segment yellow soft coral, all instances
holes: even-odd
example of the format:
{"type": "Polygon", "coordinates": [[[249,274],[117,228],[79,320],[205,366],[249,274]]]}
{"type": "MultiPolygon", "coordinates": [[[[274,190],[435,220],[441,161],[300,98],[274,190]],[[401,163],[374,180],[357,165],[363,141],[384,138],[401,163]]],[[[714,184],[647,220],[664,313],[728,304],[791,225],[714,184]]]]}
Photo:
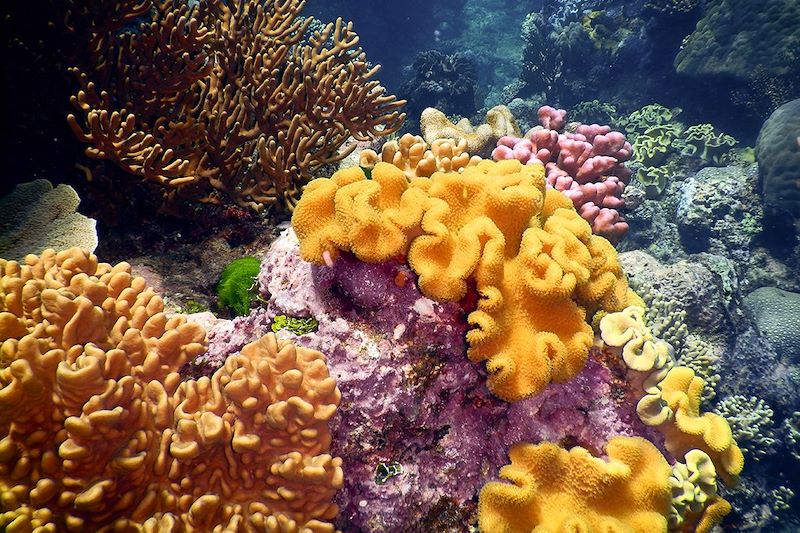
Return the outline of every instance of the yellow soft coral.
{"type": "Polygon", "coordinates": [[[665,446],[674,456],[679,457],[694,449],[701,450],[709,455],[721,477],[727,482],[733,482],[743,468],[744,461],[742,453],[733,438],[730,426],[724,418],[715,413],[700,413],[701,398],[705,384],[689,367],[674,367],[671,347],[662,341],[655,339],[643,320],[644,308],[632,306],[622,311],[605,315],[600,322],[601,338],[607,347],[618,350],[630,369],[650,374],[644,382],[645,395],[638,403],[637,412],[645,424],[658,427],[665,436],[665,446]]]}
{"type": "Polygon", "coordinates": [[[707,533],[725,517],[731,510],[730,504],[725,500],[717,495],[717,479],[715,467],[710,457],[703,451],[695,449],[685,454],[685,463],[678,462],[673,466],[669,481],[672,493],[672,502],[668,520],[670,531],[692,531],[696,533],[707,533]]]}
{"type": "Polygon", "coordinates": [[[183,381],[178,371],[183,364],[205,350],[205,331],[181,316],[166,317],[161,299],[141,278],[133,277],[127,264],[112,266],[77,248],[62,252],[46,251],[41,257],[27,256],[24,264],[0,260],[0,453],[0,527],[11,533],[26,531],[161,531],[234,532],[266,531],[330,533],[337,508],[330,500],[342,483],[341,460],[326,454],[331,440],[327,424],[341,397],[320,353],[280,343],[271,334],[230,356],[213,376],[183,381]]]}
{"type": "Polygon", "coordinates": [[[490,389],[501,398],[513,401],[538,393],[551,381],[563,382],[572,378],[583,368],[594,334],[586,319],[599,310],[616,312],[636,299],[625,283],[613,246],[603,238],[592,235],[590,226],[576,213],[568,199],[555,190],[546,190],[542,165],[523,165],[514,161],[483,161],[467,167],[460,173],[436,173],[430,178],[407,179],[403,172],[391,164],[377,163],[369,180],[359,169],[347,169],[309,184],[292,218],[303,258],[317,263],[333,261],[341,250],[351,252],[361,260],[376,263],[403,256],[418,275],[419,290],[435,300],[460,300],[473,282],[480,297],[476,309],[467,318],[474,327],[468,334],[470,360],[487,362],[490,389]]]}
{"type": "Polygon", "coordinates": [[[727,483],[733,483],[745,464],[743,456],[733,437],[730,426],[724,418],[714,413],[700,413],[701,397],[705,382],[695,375],[694,371],[687,367],[673,367],[659,384],[662,399],[674,414],[671,420],[658,425],[659,430],[665,435],[665,446],[675,456],[680,456],[693,449],[703,450],[711,457],[718,473],[727,483]]]}
{"type": "Polygon", "coordinates": [[[478,507],[479,526],[484,533],[556,533],[566,532],[597,533],[650,533],[665,532],[667,528],[666,516],[670,506],[670,491],[667,481],[671,468],[655,446],[644,439],[636,437],[614,437],[607,444],[608,461],[594,457],[585,449],[577,447],[567,451],[552,443],[515,445],[510,451],[511,464],[501,468],[500,475],[512,483],[490,482],[481,491],[478,507]]]}

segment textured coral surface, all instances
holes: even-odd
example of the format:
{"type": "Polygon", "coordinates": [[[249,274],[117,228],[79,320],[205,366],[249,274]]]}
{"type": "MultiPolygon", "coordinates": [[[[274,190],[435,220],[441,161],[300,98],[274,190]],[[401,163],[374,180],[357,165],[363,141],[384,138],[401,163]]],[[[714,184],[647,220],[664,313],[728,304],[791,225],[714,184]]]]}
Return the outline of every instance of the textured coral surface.
{"type": "Polygon", "coordinates": [[[436,303],[421,294],[416,276],[404,262],[394,260],[379,264],[363,263],[343,253],[332,267],[311,265],[301,259],[297,240],[290,229],[275,242],[263,263],[259,283],[268,303],[267,308],[231,322],[222,322],[211,329],[209,349],[201,372],[211,372],[228,354],[269,329],[275,314],[315,318],[319,324],[318,331],[297,337],[283,329],[277,334],[326,353],[331,371],[342,391],[342,403],[333,423],[333,453],[344,458],[345,484],[336,499],[342,510],[338,526],[345,531],[401,532],[462,531],[474,509],[474,499],[482,485],[506,462],[505,451],[514,443],[548,441],[580,445],[598,455],[613,435],[644,435],[658,443],[658,436],[639,422],[635,412],[635,396],[619,364],[593,350],[584,369],[571,382],[550,385],[535,397],[511,404],[497,400],[486,388],[484,371],[465,357],[466,310],[454,302],[436,303]],[[377,466],[394,461],[401,463],[403,472],[378,485],[375,480],[377,466]]]}
{"type": "Polygon", "coordinates": [[[500,475],[511,483],[495,482],[488,484],[481,493],[479,507],[480,530],[487,532],[525,533],[533,531],[556,532],[652,533],[666,530],[666,513],[671,499],[667,481],[669,465],[656,447],[645,439],[616,437],[608,441],[606,461],[593,457],[586,449],[575,447],[568,451],[552,443],[516,445],[509,453],[511,464],[502,468],[500,475]]]}
{"type": "Polygon", "coordinates": [[[334,414],[341,395],[321,353],[278,341],[270,334],[230,355],[212,376],[182,381],[178,368],[205,350],[205,330],[181,316],[166,318],[161,298],[140,278],[132,277],[127,263],[111,266],[76,248],[62,252],[45,251],[41,257],[27,256],[24,264],[0,260],[0,434],[0,525],[10,531],[266,531],[331,533],[334,529],[329,521],[338,513],[331,499],[344,480],[340,460],[329,455],[328,421],[334,414]]]}
{"type": "Polygon", "coordinates": [[[542,167],[513,161],[482,161],[459,172],[436,173],[430,178],[419,178],[409,183],[402,171],[387,163],[377,163],[369,181],[359,169],[347,169],[309,184],[292,219],[300,241],[303,258],[316,263],[332,262],[341,251],[349,251],[365,262],[381,262],[406,255],[412,270],[418,274],[422,293],[436,300],[462,300],[473,285],[478,296],[477,308],[469,314],[468,355],[473,362],[487,361],[489,388],[500,397],[512,402],[540,392],[550,382],[565,382],[578,374],[583,366],[594,335],[587,321],[598,310],[621,310],[633,296],[623,277],[612,244],[592,233],[589,224],[577,214],[566,197],[551,189],[546,190],[542,167]]]}

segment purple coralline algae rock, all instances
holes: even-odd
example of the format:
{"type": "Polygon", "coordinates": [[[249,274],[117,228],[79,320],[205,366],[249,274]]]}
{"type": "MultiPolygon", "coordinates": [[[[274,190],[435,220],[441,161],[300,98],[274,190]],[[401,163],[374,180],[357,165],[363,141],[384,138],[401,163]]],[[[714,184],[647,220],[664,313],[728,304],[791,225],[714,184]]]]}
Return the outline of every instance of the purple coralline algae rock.
{"type": "Polygon", "coordinates": [[[277,335],[326,354],[331,374],[335,377],[342,394],[341,406],[332,422],[332,453],[344,458],[345,484],[336,499],[341,509],[337,525],[343,532],[384,532],[465,531],[474,520],[477,495],[484,483],[497,477],[499,468],[507,462],[507,448],[518,442],[555,441],[567,446],[580,445],[600,454],[612,435],[654,435],[638,421],[629,384],[615,375],[596,351],[578,377],[565,384],[553,384],[534,398],[511,404],[498,400],[486,388],[484,367],[467,360],[467,311],[459,303],[431,301],[418,291],[415,275],[405,263],[395,261],[379,264],[365,264],[343,253],[332,267],[312,265],[300,259],[297,238],[289,228],[275,241],[263,262],[258,281],[266,306],[234,321],[221,321],[211,327],[209,352],[193,364],[194,373],[207,374],[222,364],[226,356],[269,331],[274,316],[312,317],[318,321],[318,331],[297,336],[283,329],[277,335]]]}

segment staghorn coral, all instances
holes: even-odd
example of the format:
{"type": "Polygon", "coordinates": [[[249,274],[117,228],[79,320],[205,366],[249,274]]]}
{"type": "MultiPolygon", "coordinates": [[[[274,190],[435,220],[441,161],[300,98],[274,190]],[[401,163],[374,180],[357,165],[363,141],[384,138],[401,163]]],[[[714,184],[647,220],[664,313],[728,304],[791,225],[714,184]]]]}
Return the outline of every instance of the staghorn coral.
{"type": "Polygon", "coordinates": [[[734,395],[724,399],[717,404],[715,412],[729,421],[733,435],[743,452],[757,461],[767,456],[772,450],[777,441],[773,437],[773,411],[764,400],[754,397],[748,397],[740,395],[734,395]]]}
{"type": "Polygon", "coordinates": [[[318,179],[309,184],[293,217],[293,225],[300,241],[302,258],[318,264],[331,263],[344,250],[367,262],[382,262],[405,255],[413,271],[419,275],[419,287],[426,296],[438,300],[460,300],[467,295],[468,284],[474,283],[480,299],[467,320],[475,327],[467,335],[470,360],[487,362],[489,388],[501,398],[512,401],[538,393],[551,381],[562,382],[572,378],[583,366],[594,335],[586,321],[598,310],[615,311],[636,300],[624,281],[613,246],[603,238],[592,235],[590,226],[574,211],[569,200],[558,192],[545,189],[542,165],[522,165],[517,161],[482,161],[460,173],[436,173],[430,178],[418,178],[409,183],[405,175],[393,165],[378,163],[369,181],[359,169],[343,169],[329,179],[318,179]]]}
{"type": "Polygon", "coordinates": [[[475,164],[481,159],[477,156],[471,156],[467,151],[467,141],[463,138],[457,143],[450,139],[437,139],[433,141],[429,150],[428,145],[422,137],[406,133],[398,140],[392,140],[387,142],[382,146],[380,155],[370,149],[363,150],[359,155],[359,166],[370,171],[380,161],[390,163],[403,171],[409,180],[419,177],[429,177],[435,172],[439,171],[443,172],[460,171],[469,164],[475,164]]]}
{"type": "Polygon", "coordinates": [[[63,252],[45,251],[40,257],[28,255],[24,264],[0,260],[0,330],[3,342],[0,351],[0,469],[1,526],[9,531],[268,531],[332,533],[337,507],[330,501],[343,481],[341,460],[326,453],[330,444],[329,422],[341,397],[321,353],[288,344],[268,335],[229,356],[213,376],[183,381],[177,369],[206,349],[205,330],[181,316],[166,318],[161,298],[140,278],[133,277],[126,262],[114,266],[98,262],[96,257],[76,248],[63,252]]]}
{"type": "Polygon", "coordinates": [[[529,131],[524,138],[509,135],[500,138],[492,154],[494,160],[516,159],[526,164],[545,164],[547,171],[547,184],[569,197],[578,211],[592,226],[593,232],[615,242],[619,241],[629,227],[618,211],[624,207],[622,195],[632,173],[624,164],[631,156],[631,146],[622,134],[611,130],[609,126],[578,124],[573,133],[562,133],[566,123],[566,110],[543,106],[537,111],[542,126],[529,131]]]}
{"type": "Polygon", "coordinates": [[[670,503],[670,492],[667,480],[670,473],[669,465],[655,446],[644,438],[616,437],[610,440],[606,448],[607,460],[598,459],[579,446],[566,451],[551,443],[515,445],[509,452],[511,464],[501,469],[500,476],[511,483],[489,482],[480,493],[478,517],[481,530],[487,532],[527,533],[533,531],[573,531],[617,533],[649,533],[667,530],[666,518],[670,503]]]}
{"type": "Polygon", "coordinates": [[[77,70],[81,90],[71,99],[79,114],[67,117],[76,136],[88,145],[87,156],[110,161],[126,172],[160,186],[169,200],[177,196],[216,203],[229,202],[256,209],[275,204],[292,208],[313,168],[348,156],[348,150],[337,151],[351,136],[363,141],[398,130],[405,116],[398,111],[404,102],[395,100],[373,78],[379,67],[369,66],[351,24],[338,20],[302,40],[313,19],[298,16],[306,3],[302,0],[250,0],[186,2],[165,0],[118,3],[113,10],[98,1],[74,6],[70,17],[80,34],[90,35],[91,66],[77,70]],[[125,31],[127,22],[142,16],[146,21],[137,33],[125,31]]]}
{"type": "Polygon", "coordinates": [[[488,156],[498,139],[507,135],[519,135],[520,133],[513,116],[507,107],[503,105],[498,105],[486,112],[486,123],[473,126],[468,119],[463,119],[455,124],[450,121],[444,113],[435,108],[429,107],[423,111],[420,120],[420,127],[422,136],[426,142],[432,144],[438,139],[450,139],[458,145],[462,140],[466,141],[465,151],[480,156],[488,156]]]}

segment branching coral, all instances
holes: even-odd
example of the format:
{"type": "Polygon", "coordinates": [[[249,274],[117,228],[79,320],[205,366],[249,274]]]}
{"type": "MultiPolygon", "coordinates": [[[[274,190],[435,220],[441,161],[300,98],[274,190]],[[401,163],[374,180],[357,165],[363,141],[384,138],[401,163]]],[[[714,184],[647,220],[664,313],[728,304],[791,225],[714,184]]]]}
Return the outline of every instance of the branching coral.
{"type": "Polygon", "coordinates": [[[720,380],[717,368],[717,363],[720,358],[720,348],[709,342],[695,335],[691,334],[686,337],[685,344],[680,351],[680,355],[677,361],[679,365],[691,368],[695,374],[704,380],[705,386],[702,397],[703,401],[711,401],[716,395],[716,387],[720,380]]]}
{"type": "Polygon", "coordinates": [[[81,89],[72,100],[79,113],[68,118],[76,137],[89,144],[87,156],[111,161],[128,173],[161,185],[169,198],[179,194],[210,202],[233,201],[239,205],[258,209],[270,203],[292,207],[314,167],[344,158],[350,152],[338,150],[350,136],[362,141],[398,130],[404,117],[398,110],[404,103],[387,94],[373,78],[379,67],[369,66],[351,25],[338,20],[302,41],[312,19],[298,17],[306,2],[299,0],[252,0],[184,2],[167,0],[122,3],[110,10],[104,3],[90,2],[72,13],[73,22],[85,25],[79,32],[91,36],[92,66],[78,75],[81,89]],[[126,22],[143,15],[149,19],[136,33],[124,31],[126,22]]]}
{"type": "Polygon", "coordinates": [[[524,138],[509,135],[500,138],[491,156],[496,160],[516,159],[526,164],[540,163],[546,165],[548,185],[562,192],[572,200],[576,209],[592,226],[594,232],[614,242],[619,241],[628,229],[628,225],[618,212],[624,205],[622,195],[631,175],[630,171],[624,164],[631,156],[631,146],[621,133],[613,131],[607,126],[581,124],[576,127],[574,133],[562,133],[566,123],[566,111],[543,105],[538,113],[542,127],[536,127],[529,131],[524,138]]]}
{"type": "Polygon", "coordinates": [[[141,278],[132,277],[127,263],[111,266],[76,248],[63,252],[45,251],[41,257],[28,256],[23,264],[0,260],[0,434],[0,498],[3,510],[0,526],[9,531],[268,531],[331,533],[337,508],[330,500],[342,483],[341,460],[326,454],[330,444],[328,425],[341,397],[321,353],[278,342],[271,334],[230,356],[213,376],[181,382],[179,367],[205,350],[205,331],[182,316],[165,317],[162,300],[141,278]]]}
{"type": "Polygon", "coordinates": [[[435,139],[429,148],[423,137],[413,135],[406,133],[398,141],[392,140],[385,143],[381,149],[381,154],[377,154],[374,150],[368,149],[362,151],[359,155],[359,163],[362,168],[371,170],[377,162],[381,161],[392,164],[403,171],[409,180],[418,177],[429,177],[435,172],[440,171],[444,172],[459,171],[471,163],[475,164],[481,159],[477,156],[471,156],[467,151],[467,139],[462,139],[457,143],[450,139],[435,139]]]}
{"type": "Polygon", "coordinates": [[[481,491],[479,503],[479,523],[482,531],[489,532],[525,533],[533,531],[570,531],[620,533],[649,533],[667,530],[666,516],[669,508],[670,493],[667,481],[670,471],[669,465],[655,446],[643,438],[614,437],[607,444],[607,461],[594,457],[585,449],[577,447],[567,451],[552,443],[515,445],[509,452],[511,464],[502,468],[499,475],[512,483],[490,482],[481,491]]]}
{"type": "Polygon", "coordinates": [[[769,454],[776,442],[772,435],[773,429],[773,411],[764,400],[754,397],[735,395],[726,398],[719,402],[715,411],[729,421],[734,437],[746,454],[756,460],[760,460],[769,454]]]}
{"type": "Polygon", "coordinates": [[[329,179],[314,180],[308,186],[293,216],[293,225],[300,241],[302,258],[319,264],[334,261],[341,250],[351,252],[363,262],[383,262],[403,255],[419,277],[418,286],[428,297],[439,300],[462,300],[472,282],[481,298],[468,320],[475,328],[468,333],[469,356],[474,362],[488,360],[490,390],[505,400],[517,400],[541,391],[551,381],[562,382],[575,376],[583,366],[594,335],[586,320],[599,310],[618,311],[636,299],[623,279],[613,247],[606,239],[591,235],[591,228],[573,209],[568,199],[556,191],[545,189],[542,165],[522,165],[517,161],[483,161],[458,173],[436,173],[430,178],[418,178],[410,182],[393,164],[377,163],[368,181],[360,169],[343,169],[329,179]]]}

